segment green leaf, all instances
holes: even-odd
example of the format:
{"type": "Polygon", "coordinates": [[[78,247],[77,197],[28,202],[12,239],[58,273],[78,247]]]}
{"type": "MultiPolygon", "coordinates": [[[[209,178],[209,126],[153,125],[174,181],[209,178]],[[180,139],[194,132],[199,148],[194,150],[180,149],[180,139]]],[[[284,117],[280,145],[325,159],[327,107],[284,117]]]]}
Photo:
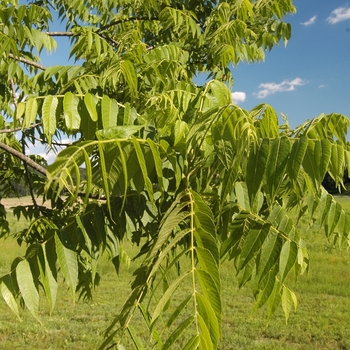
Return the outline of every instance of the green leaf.
{"type": "Polygon", "coordinates": [[[166,290],[157,304],[152,316],[151,325],[152,328],[154,324],[164,309],[166,304],[168,303],[171,298],[181,282],[182,282],[184,278],[188,276],[190,272],[188,272],[180,275],[166,290]]]}
{"type": "MultiPolygon", "coordinates": [[[[16,111],[16,120],[18,120],[22,117],[25,112],[26,108],[26,103],[22,102],[20,102],[17,104],[16,111]]],[[[26,118],[24,121],[26,122],[26,118]]]]}
{"type": "Polygon", "coordinates": [[[268,312],[268,320],[270,320],[272,316],[277,309],[277,308],[280,304],[281,298],[281,285],[278,279],[275,280],[274,288],[267,302],[268,312]]]}
{"type": "Polygon", "coordinates": [[[174,322],[178,317],[180,313],[181,313],[192,298],[192,295],[188,295],[177,307],[171,315],[168,320],[166,324],[167,327],[169,328],[174,322]]]}
{"type": "Polygon", "coordinates": [[[339,203],[333,202],[332,201],[328,214],[327,221],[326,221],[324,226],[326,235],[328,236],[333,233],[339,221],[341,215],[342,209],[341,205],[339,203]]]}
{"type": "Polygon", "coordinates": [[[282,249],[280,255],[279,270],[281,283],[282,283],[297,260],[298,250],[297,244],[292,241],[288,240],[283,244],[282,249]]]}
{"type": "Polygon", "coordinates": [[[198,303],[198,319],[205,321],[205,329],[202,325],[201,320],[200,323],[201,329],[207,346],[211,346],[216,350],[219,339],[221,335],[221,327],[220,322],[221,318],[218,318],[210,302],[206,297],[199,293],[196,293],[196,299],[198,303]],[[210,342],[208,336],[206,335],[210,335],[210,342]]]}
{"type": "Polygon", "coordinates": [[[286,323],[287,323],[291,311],[292,311],[294,305],[294,309],[296,309],[297,305],[297,299],[294,293],[289,289],[285,286],[283,286],[282,289],[282,307],[285,315],[286,323]]]}
{"type": "Polygon", "coordinates": [[[261,113],[262,115],[258,125],[260,135],[259,136],[263,138],[278,138],[279,134],[278,118],[276,113],[274,109],[270,106],[264,103],[257,106],[252,110],[250,111],[250,115],[256,116],[260,116],[261,113]]]}
{"type": "MultiPolygon", "coordinates": [[[[198,318],[198,322],[200,326],[201,332],[199,336],[200,337],[200,341],[199,348],[202,349],[213,350],[216,348],[211,338],[210,330],[207,328],[211,326],[209,325],[207,325],[206,320],[203,319],[199,313],[197,317],[198,318]]],[[[204,312],[204,307],[202,307],[203,309],[204,312]]]]}
{"type": "Polygon", "coordinates": [[[341,184],[343,184],[344,166],[345,161],[344,152],[344,146],[338,143],[336,144],[332,144],[331,151],[331,155],[329,167],[329,173],[331,176],[335,181],[337,186],[341,184]]]}
{"type": "Polygon", "coordinates": [[[215,259],[210,251],[210,250],[202,248],[198,246],[196,249],[197,256],[199,263],[201,269],[202,269],[210,275],[215,284],[214,288],[215,287],[218,290],[222,289],[221,288],[221,284],[220,280],[218,263],[215,259]]]}
{"type": "Polygon", "coordinates": [[[263,178],[265,175],[265,171],[269,154],[270,145],[268,139],[263,139],[257,147],[257,151],[251,150],[247,162],[246,177],[246,181],[250,203],[252,207],[258,192],[262,184],[263,178]]]}
{"type": "Polygon", "coordinates": [[[174,148],[180,152],[184,149],[186,145],[185,144],[186,138],[189,130],[188,125],[186,122],[180,120],[176,120],[175,122],[174,129],[174,148]]]}
{"type": "Polygon", "coordinates": [[[308,144],[308,138],[306,137],[302,137],[293,142],[293,144],[288,164],[287,169],[288,174],[293,181],[297,180],[300,169],[304,159],[308,144]]]}
{"type": "Polygon", "coordinates": [[[241,252],[240,256],[239,267],[238,265],[239,270],[243,269],[248,262],[254,257],[257,251],[261,249],[264,242],[268,234],[270,229],[270,225],[268,224],[260,225],[262,224],[256,224],[249,230],[248,234],[245,238],[241,252]]]}
{"type": "Polygon", "coordinates": [[[273,232],[270,232],[262,247],[258,265],[257,270],[258,281],[260,282],[262,278],[264,278],[270,270],[277,262],[281,251],[282,245],[282,240],[279,235],[273,232]]]}
{"type": "Polygon", "coordinates": [[[147,139],[147,142],[150,147],[152,153],[156,171],[158,182],[159,187],[162,194],[163,196],[164,191],[163,174],[162,165],[162,161],[158,146],[150,139],[147,139]]]}
{"type": "Polygon", "coordinates": [[[207,271],[199,269],[196,269],[197,274],[200,285],[203,293],[206,299],[210,304],[215,313],[215,315],[218,321],[218,325],[222,324],[221,323],[222,314],[221,297],[220,290],[216,283],[214,278],[212,278],[211,274],[207,271]]]}
{"type": "Polygon", "coordinates": [[[39,302],[39,294],[37,289],[34,283],[33,273],[31,270],[29,262],[25,259],[21,260],[16,267],[16,274],[18,286],[26,306],[33,316],[38,320],[39,302]]]}
{"type": "Polygon", "coordinates": [[[269,156],[267,162],[265,176],[265,183],[264,188],[266,192],[267,198],[272,206],[276,192],[281,184],[282,180],[285,175],[285,171],[287,166],[289,156],[290,148],[290,141],[286,136],[281,138],[277,138],[272,141],[270,145],[270,151],[269,156]]]}
{"type": "Polygon", "coordinates": [[[24,129],[25,128],[29,128],[31,124],[35,122],[37,114],[38,108],[37,99],[35,98],[30,98],[26,101],[25,112],[25,116],[23,124],[24,129]]]}
{"type": "Polygon", "coordinates": [[[1,293],[6,303],[15,314],[20,319],[19,311],[17,302],[15,297],[17,293],[15,292],[12,280],[11,275],[6,275],[1,278],[0,283],[0,287],[1,293]]]}
{"type": "Polygon", "coordinates": [[[120,142],[116,142],[120,153],[120,158],[122,166],[123,175],[124,179],[124,188],[123,199],[122,208],[124,208],[128,187],[128,171],[125,154],[120,142]]]}
{"type": "Polygon", "coordinates": [[[117,102],[113,99],[109,98],[107,95],[103,95],[102,100],[101,108],[103,129],[106,129],[117,126],[117,122],[118,110],[119,110],[117,102]]]}
{"type": "Polygon", "coordinates": [[[200,342],[200,338],[199,338],[198,334],[197,334],[192,337],[191,337],[187,343],[184,347],[183,350],[194,350],[198,349],[198,347],[200,342]]]}
{"type": "Polygon", "coordinates": [[[215,227],[213,214],[210,208],[203,200],[199,194],[193,191],[191,193],[193,197],[192,197],[194,201],[194,212],[196,220],[196,227],[200,227],[208,234],[214,237],[216,236],[216,229],[215,227]]]}
{"type": "Polygon", "coordinates": [[[245,182],[235,182],[234,185],[235,192],[238,203],[241,208],[245,210],[250,211],[250,204],[249,199],[247,186],[245,182]]]}
{"type": "Polygon", "coordinates": [[[119,139],[128,138],[140,131],[143,127],[144,126],[132,125],[128,125],[126,126],[117,126],[111,127],[107,129],[103,129],[96,132],[96,136],[97,136],[99,140],[119,139]]]}
{"type": "Polygon", "coordinates": [[[99,143],[98,145],[98,149],[100,158],[100,165],[102,177],[104,191],[106,196],[108,210],[110,213],[111,215],[110,193],[109,183],[108,179],[108,175],[106,167],[105,153],[104,152],[103,144],[99,143]]]}
{"type": "Polygon", "coordinates": [[[266,277],[262,286],[263,287],[260,291],[257,298],[255,305],[254,304],[255,309],[257,309],[264,305],[267,301],[272,293],[275,285],[276,279],[276,274],[272,270],[266,277]]]}
{"type": "Polygon", "coordinates": [[[144,348],[144,347],[140,338],[136,336],[136,333],[134,329],[131,325],[128,325],[127,329],[130,336],[134,344],[136,349],[139,350],[143,350],[144,348]]]}
{"type": "Polygon", "coordinates": [[[98,102],[98,98],[95,96],[89,93],[86,93],[84,97],[84,102],[87,110],[90,116],[92,121],[96,122],[98,120],[98,116],[96,107],[98,102]]]}
{"type": "Polygon", "coordinates": [[[78,112],[78,110],[79,98],[71,92],[67,92],[64,96],[63,103],[65,122],[68,130],[71,131],[79,129],[80,125],[80,116],[78,112]]]}
{"type": "Polygon", "coordinates": [[[145,181],[146,189],[152,203],[154,201],[153,190],[153,186],[151,181],[148,175],[148,169],[147,171],[146,161],[140,144],[138,140],[134,137],[132,137],[132,141],[135,149],[138,161],[140,166],[144,181],[145,181]]]}
{"type": "Polygon", "coordinates": [[[58,100],[56,96],[48,95],[45,99],[43,103],[42,109],[43,127],[44,132],[49,138],[56,133],[56,111],[58,103],[58,100]]]}
{"type": "Polygon", "coordinates": [[[162,348],[162,350],[168,350],[182,334],[194,321],[194,317],[192,316],[190,316],[179,325],[172,333],[164,344],[162,348]]]}
{"type": "Polygon", "coordinates": [[[55,305],[58,285],[57,282],[55,267],[55,260],[51,252],[47,253],[46,249],[48,248],[45,244],[40,247],[42,248],[38,255],[38,263],[40,274],[41,279],[45,294],[49,303],[50,311],[51,315],[55,305]],[[50,263],[49,261],[50,258],[50,263]]]}
{"type": "Polygon", "coordinates": [[[78,268],[77,255],[74,249],[71,241],[69,235],[63,231],[59,234],[55,234],[56,253],[59,265],[65,280],[71,291],[73,301],[75,301],[75,296],[76,288],[78,284],[78,268]]]}
{"type": "Polygon", "coordinates": [[[138,87],[138,80],[133,63],[131,61],[127,60],[123,60],[120,64],[121,71],[124,78],[133,96],[134,95],[135,95],[137,91],[138,87]]]}
{"type": "Polygon", "coordinates": [[[331,153],[331,145],[330,140],[325,139],[321,140],[309,140],[308,145],[303,163],[304,170],[309,175],[315,189],[317,190],[320,188],[322,180],[323,180],[327,170],[330,159],[331,153]]]}

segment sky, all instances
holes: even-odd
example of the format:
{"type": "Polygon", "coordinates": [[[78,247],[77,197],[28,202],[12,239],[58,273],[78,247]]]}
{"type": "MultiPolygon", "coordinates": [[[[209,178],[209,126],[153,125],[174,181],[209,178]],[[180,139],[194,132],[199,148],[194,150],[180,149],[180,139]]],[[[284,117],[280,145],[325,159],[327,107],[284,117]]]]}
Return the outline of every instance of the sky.
{"type": "MultiPolygon", "coordinates": [[[[266,54],[265,61],[252,64],[241,63],[236,67],[232,68],[234,83],[232,90],[233,101],[242,107],[249,110],[261,103],[268,103],[274,108],[280,117],[282,113],[288,117],[290,126],[294,128],[303,123],[322,114],[339,113],[350,117],[350,0],[293,0],[298,13],[283,19],[292,24],[292,36],[285,48],[283,41],[266,54]]],[[[60,64],[68,64],[57,60],[68,59],[68,47],[66,38],[55,38],[58,43],[58,51],[61,51],[60,55],[55,54],[51,56],[41,55],[43,65],[60,64]],[[66,55],[61,54],[66,50],[66,55]]],[[[49,162],[54,159],[54,154],[45,155],[49,162]]]]}
{"type": "Polygon", "coordinates": [[[284,19],[292,25],[292,36],[285,48],[283,43],[266,53],[265,62],[250,64],[239,64],[238,67],[232,69],[234,84],[232,91],[233,100],[242,107],[249,110],[261,103],[269,103],[279,115],[283,113],[288,117],[289,125],[293,128],[323,113],[339,113],[350,117],[350,3],[342,0],[293,0],[298,13],[284,19]]]}

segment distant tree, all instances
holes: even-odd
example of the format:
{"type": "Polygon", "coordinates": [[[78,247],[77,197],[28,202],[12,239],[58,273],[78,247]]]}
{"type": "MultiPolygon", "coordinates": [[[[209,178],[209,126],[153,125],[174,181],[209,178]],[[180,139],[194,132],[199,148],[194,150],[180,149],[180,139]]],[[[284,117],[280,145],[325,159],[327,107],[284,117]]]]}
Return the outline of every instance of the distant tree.
{"type": "Polygon", "coordinates": [[[332,194],[347,193],[348,193],[350,180],[348,174],[348,170],[344,168],[343,180],[341,184],[340,183],[336,184],[331,175],[327,172],[322,182],[322,185],[326,191],[332,194]]]}
{"type": "MultiPolygon", "coordinates": [[[[63,275],[73,297],[90,298],[92,289],[99,280],[98,263],[101,256],[107,253],[118,271],[125,256],[124,243],[127,239],[139,247],[131,292],[106,334],[105,347],[114,342],[121,344],[124,335],[130,334],[137,348],[142,348],[132,327],[132,316],[136,310],[140,310],[150,331],[152,345],[167,350],[181,337],[186,349],[216,349],[221,335],[222,312],[220,264],[229,259],[241,286],[250,281],[257,309],[266,304],[269,318],[281,302],[286,318],[296,304],[296,297],[286,284],[286,277],[292,272],[299,275],[308,268],[309,258],[301,233],[289,215],[291,211],[322,228],[327,236],[349,244],[350,216],[322,187],[321,183],[327,171],[338,186],[342,186],[344,166],[350,164],[349,147],[345,137],[350,119],[338,114],[323,115],[292,130],[287,123],[279,126],[277,114],[269,105],[260,104],[249,112],[232,103],[230,87],[233,82],[230,67],[243,62],[263,61],[265,51],[291,38],[291,26],[281,19],[296,11],[291,0],[205,0],[140,0],[130,1],[108,0],[41,0],[19,5],[17,0],[5,0],[0,3],[0,186],[5,189],[9,179],[16,182],[25,180],[33,202],[31,206],[13,210],[17,216],[31,217],[31,224],[18,236],[28,246],[26,256],[15,260],[9,273],[1,278],[1,293],[11,309],[19,316],[19,304],[25,305],[37,319],[39,303],[39,288],[43,288],[52,313],[56,299],[58,274],[63,275]],[[76,65],[43,66],[40,62],[41,51],[55,52],[58,35],[70,38],[70,57],[76,60],[76,65]],[[40,157],[26,155],[29,146],[43,145],[49,150],[58,148],[61,137],[74,136],[76,141],[64,148],[47,168],[40,157]],[[65,32],[54,32],[50,27],[54,12],[65,27],[65,32]],[[198,74],[206,74],[209,80],[201,87],[193,81],[198,74]],[[183,300],[172,298],[178,288],[188,291],[183,300]],[[44,198],[44,206],[37,204],[36,192],[44,198]],[[80,167],[85,168],[86,177],[82,180],[80,167]],[[171,299],[174,311],[169,313],[168,305],[171,299]]],[[[9,235],[4,209],[0,206],[1,234],[9,235]]]]}

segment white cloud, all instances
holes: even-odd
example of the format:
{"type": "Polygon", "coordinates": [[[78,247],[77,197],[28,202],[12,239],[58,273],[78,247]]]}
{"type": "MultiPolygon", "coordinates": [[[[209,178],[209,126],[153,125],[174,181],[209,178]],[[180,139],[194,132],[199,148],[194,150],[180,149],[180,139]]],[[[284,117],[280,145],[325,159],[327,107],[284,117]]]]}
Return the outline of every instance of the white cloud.
{"type": "Polygon", "coordinates": [[[238,104],[244,102],[246,99],[246,94],[245,92],[241,92],[237,91],[238,92],[232,92],[231,94],[233,103],[234,103],[238,104]]]}
{"type": "Polygon", "coordinates": [[[47,153],[43,152],[38,154],[39,155],[43,158],[49,163],[47,164],[51,164],[55,159],[57,155],[54,151],[50,151],[47,153]]]}
{"type": "Polygon", "coordinates": [[[350,7],[339,7],[332,11],[331,15],[327,18],[327,22],[331,24],[335,24],[342,21],[350,19],[350,7]]]}
{"type": "Polygon", "coordinates": [[[298,77],[294,79],[290,81],[291,80],[285,80],[280,83],[263,83],[259,85],[260,91],[257,93],[253,93],[256,97],[261,99],[266,97],[277,92],[279,92],[294,91],[296,86],[301,86],[305,84],[306,82],[302,79],[298,77]]]}
{"type": "Polygon", "coordinates": [[[300,23],[305,26],[309,26],[315,23],[316,21],[317,16],[313,16],[313,17],[308,20],[308,21],[300,23]]]}
{"type": "Polygon", "coordinates": [[[322,84],[317,87],[319,88],[325,88],[326,86],[327,85],[322,84]]]}
{"type": "MultiPolygon", "coordinates": [[[[53,163],[53,162],[56,158],[58,153],[66,147],[64,146],[58,146],[57,145],[56,150],[52,149],[48,151],[44,145],[38,142],[35,142],[35,144],[28,147],[26,151],[27,155],[38,155],[45,159],[48,163],[49,164],[53,163]]],[[[60,143],[58,144],[66,145],[70,144],[74,140],[67,138],[65,139],[60,140],[56,140],[54,141],[60,143]]]]}

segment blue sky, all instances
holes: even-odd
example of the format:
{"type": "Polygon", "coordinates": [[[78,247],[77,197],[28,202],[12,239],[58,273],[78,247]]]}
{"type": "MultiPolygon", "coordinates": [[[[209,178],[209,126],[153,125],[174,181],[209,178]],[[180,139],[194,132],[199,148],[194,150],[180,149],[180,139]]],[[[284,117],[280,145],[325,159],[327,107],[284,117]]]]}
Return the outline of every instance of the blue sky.
{"type": "MultiPolygon", "coordinates": [[[[232,70],[235,83],[232,89],[234,101],[244,108],[249,110],[258,104],[265,102],[275,108],[278,114],[283,113],[288,117],[291,127],[295,127],[308,119],[316,117],[322,113],[340,113],[350,117],[350,3],[343,0],[293,0],[297,9],[297,13],[284,19],[292,24],[292,37],[285,48],[283,41],[266,54],[265,62],[253,64],[240,64],[232,70]]],[[[67,38],[55,38],[58,43],[58,51],[51,56],[42,55],[43,64],[67,64],[63,61],[68,58],[68,51],[67,38]],[[60,50],[60,56],[56,55],[60,50]]],[[[63,28],[50,28],[59,30],[63,28]]]]}
{"type": "MultiPolygon", "coordinates": [[[[279,47],[274,47],[271,52],[267,52],[264,62],[253,64],[240,64],[232,70],[235,83],[232,89],[233,100],[242,107],[249,110],[261,103],[265,102],[271,105],[277,112],[279,116],[283,113],[287,116],[291,127],[293,128],[323,113],[340,113],[350,117],[350,3],[342,0],[293,0],[297,9],[297,13],[284,19],[292,24],[292,36],[286,47],[282,41],[279,47]]],[[[58,45],[57,52],[50,56],[45,54],[41,56],[43,65],[62,64],[67,64],[68,54],[67,38],[56,38],[58,45]]],[[[54,155],[50,153],[46,157],[50,163],[53,159],[54,155]]],[[[54,27],[50,30],[62,29],[54,27]]]]}
{"type": "Polygon", "coordinates": [[[285,48],[283,41],[279,46],[266,53],[265,62],[254,64],[241,64],[232,70],[235,83],[232,89],[234,100],[243,108],[250,109],[259,103],[266,102],[276,109],[279,116],[282,111],[288,118],[292,128],[323,113],[340,113],[350,117],[350,3],[342,0],[293,0],[298,12],[292,16],[288,16],[286,20],[292,24],[292,37],[285,48]]]}

